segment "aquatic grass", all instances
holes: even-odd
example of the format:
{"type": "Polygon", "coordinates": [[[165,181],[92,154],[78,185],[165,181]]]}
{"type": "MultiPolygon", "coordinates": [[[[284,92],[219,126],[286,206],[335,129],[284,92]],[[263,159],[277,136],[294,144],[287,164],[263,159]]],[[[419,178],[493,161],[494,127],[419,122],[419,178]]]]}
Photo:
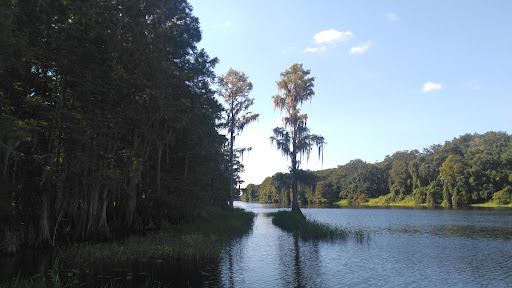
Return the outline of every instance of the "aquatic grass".
{"type": "Polygon", "coordinates": [[[252,228],[255,214],[238,208],[231,211],[226,211],[219,208],[208,208],[195,223],[176,225],[169,225],[159,231],[153,232],[145,236],[133,235],[124,240],[99,243],[82,243],[66,249],[63,253],[63,258],[69,261],[81,263],[87,263],[96,261],[107,262],[116,262],[135,259],[143,261],[148,260],[158,261],[167,260],[178,260],[197,263],[211,261],[218,258],[223,248],[227,246],[231,240],[249,233],[252,228]]]}
{"type": "Polygon", "coordinates": [[[330,225],[313,220],[310,220],[304,217],[299,213],[292,211],[279,211],[267,214],[272,218],[272,223],[283,230],[288,232],[305,240],[345,240],[350,237],[355,239],[358,242],[364,242],[369,240],[369,234],[360,229],[353,231],[330,225]]]}
{"type": "Polygon", "coordinates": [[[42,287],[46,287],[45,284],[44,279],[35,279],[31,277],[29,278],[21,275],[19,272],[16,276],[9,280],[2,282],[0,282],[0,286],[2,287],[6,287],[27,288],[32,287],[37,288],[42,287]]]}
{"type": "MultiPolygon", "coordinates": [[[[21,288],[68,288],[85,287],[89,287],[87,282],[81,281],[74,277],[66,278],[62,281],[55,281],[47,277],[43,274],[39,274],[29,277],[23,276],[20,272],[16,276],[11,279],[6,281],[0,282],[0,287],[21,288]]],[[[144,283],[139,287],[151,287],[164,288],[170,285],[149,279],[146,279],[144,283]]],[[[110,281],[101,285],[96,285],[96,287],[111,288],[117,288],[126,287],[122,284],[114,281],[110,281]]]]}

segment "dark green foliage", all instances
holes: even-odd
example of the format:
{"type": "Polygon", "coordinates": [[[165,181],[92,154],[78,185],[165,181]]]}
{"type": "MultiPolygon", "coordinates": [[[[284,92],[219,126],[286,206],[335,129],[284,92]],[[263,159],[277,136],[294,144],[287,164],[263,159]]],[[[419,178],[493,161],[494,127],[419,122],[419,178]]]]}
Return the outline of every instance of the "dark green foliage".
{"type": "MultiPolygon", "coordinates": [[[[357,159],[333,169],[310,172],[316,179],[304,186],[299,185],[299,195],[305,195],[305,200],[310,203],[331,203],[346,199],[352,205],[359,205],[365,202],[365,195],[369,198],[379,198],[376,203],[385,204],[396,202],[413,202],[419,204],[453,206],[465,206],[492,201],[500,205],[506,205],[509,193],[508,187],[512,187],[512,137],[504,132],[490,132],[483,134],[466,134],[441,145],[432,145],[421,152],[417,150],[396,152],[392,156],[388,156],[381,162],[373,164],[357,159]],[[309,190],[309,186],[314,188],[309,190]]],[[[278,178],[274,176],[267,178],[261,186],[272,188],[259,189],[260,201],[268,203],[272,201],[279,202],[287,192],[276,188],[283,184],[281,179],[286,179],[285,175],[278,178]]]]}
{"type": "Polygon", "coordinates": [[[241,196],[241,200],[247,202],[259,202],[259,191],[260,185],[248,184],[245,189],[242,189],[243,193],[241,196]]]}
{"type": "MultiPolygon", "coordinates": [[[[272,176],[267,178],[259,185],[255,185],[249,184],[246,189],[250,189],[251,193],[257,193],[257,196],[252,196],[254,200],[251,201],[258,201],[262,203],[276,203],[291,204],[291,192],[292,176],[288,173],[277,173],[272,176]]],[[[313,202],[313,198],[315,197],[315,191],[317,184],[317,177],[313,172],[301,170],[300,169],[296,171],[298,195],[300,202],[304,203],[313,202]]]]}
{"type": "Polygon", "coordinates": [[[215,80],[213,69],[217,61],[195,46],[202,39],[198,19],[192,15],[192,7],[184,0],[134,2],[130,1],[36,1],[2,1],[0,8],[0,53],[0,181],[16,188],[8,200],[14,204],[10,220],[23,242],[30,246],[45,246],[56,243],[109,238],[115,235],[158,228],[162,217],[173,223],[193,220],[204,205],[222,205],[230,198],[226,190],[229,185],[228,162],[222,147],[227,139],[216,130],[223,109],[209,85],[215,80]]]}
{"type": "Polygon", "coordinates": [[[501,205],[506,205],[512,203],[512,187],[510,186],[508,186],[503,189],[493,194],[493,200],[496,204],[501,205]]]}

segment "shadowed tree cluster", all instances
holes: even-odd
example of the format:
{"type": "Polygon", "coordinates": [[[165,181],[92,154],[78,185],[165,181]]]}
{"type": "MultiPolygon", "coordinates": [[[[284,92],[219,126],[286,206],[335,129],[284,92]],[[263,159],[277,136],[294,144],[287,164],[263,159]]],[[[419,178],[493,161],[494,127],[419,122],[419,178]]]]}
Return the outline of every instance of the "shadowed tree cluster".
{"type": "Polygon", "coordinates": [[[202,39],[198,19],[192,15],[192,9],[186,0],[132,1],[119,0],[63,1],[58,0],[40,1],[23,0],[19,1],[2,1],[0,9],[0,163],[2,199],[8,199],[10,206],[10,231],[16,235],[17,242],[33,246],[45,246],[58,241],[79,241],[89,239],[111,238],[113,234],[158,228],[163,217],[171,222],[191,221],[204,205],[219,205],[228,201],[229,161],[223,148],[226,138],[217,132],[216,126],[221,119],[223,110],[210,86],[215,77],[213,69],[217,61],[195,46],[202,39]]]}

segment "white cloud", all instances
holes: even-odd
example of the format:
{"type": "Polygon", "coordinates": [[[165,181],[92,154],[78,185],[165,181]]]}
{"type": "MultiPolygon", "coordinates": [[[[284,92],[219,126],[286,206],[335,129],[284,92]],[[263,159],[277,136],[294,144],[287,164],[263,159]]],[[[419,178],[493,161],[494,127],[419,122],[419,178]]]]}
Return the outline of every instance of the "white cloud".
{"type": "Polygon", "coordinates": [[[371,42],[366,42],[359,46],[355,46],[350,49],[350,54],[361,54],[365,52],[370,48],[371,44],[371,42]]]}
{"type": "Polygon", "coordinates": [[[426,93],[432,91],[438,90],[442,90],[443,88],[442,84],[438,83],[434,83],[429,81],[425,83],[424,84],[422,89],[423,93],[426,93]]]}
{"type": "Polygon", "coordinates": [[[226,21],[224,25],[225,28],[231,27],[232,23],[230,21],[226,21]]]}
{"type": "Polygon", "coordinates": [[[386,17],[389,21],[394,22],[398,21],[398,17],[395,13],[391,12],[389,13],[388,14],[387,12],[386,17]]]}
{"type": "Polygon", "coordinates": [[[477,81],[476,80],[472,80],[470,81],[466,81],[462,83],[462,85],[464,88],[468,88],[472,90],[480,90],[480,87],[477,81]]]}
{"type": "Polygon", "coordinates": [[[322,47],[309,47],[305,48],[304,52],[307,53],[317,53],[324,52],[326,51],[326,47],[324,46],[320,46],[322,47]]]}
{"type": "Polygon", "coordinates": [[[331,30],[325,30],[318,33],[313,36],[314,41],[319,44],[326,43],[332,43],[345,41],[349,38],[353,36],[353,33],[350,31],[340,31],[333,29],[329,29],[331,30]]]}

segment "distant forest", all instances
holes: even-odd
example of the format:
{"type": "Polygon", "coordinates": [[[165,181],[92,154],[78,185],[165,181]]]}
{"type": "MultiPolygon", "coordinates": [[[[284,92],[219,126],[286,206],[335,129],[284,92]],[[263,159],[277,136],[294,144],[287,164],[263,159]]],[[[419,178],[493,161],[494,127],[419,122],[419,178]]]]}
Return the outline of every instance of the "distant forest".
{"type": "MultiPolygon", "coordinates": [[[[229,201],[230,160],[226,137],[218,129],[225,111],[211,87],[216,78],[213,69],[218,61],[196,47],[201,38],[198,18],[193,16],[190,4],[184,0],[154,1],[71,1],[51,0],[47,1],[3,1],[0,5],[0,221],[0,242],[37,247],[88,240],[102,239],[159,228],[163,218],[171,223],[192,222],[206,205],[224,206],[229,201]]],[[[238,163],[233,172],[235,179],[242,166],[238,163]]]]}
{"type": "MultiPolygon", "coordinates": [[[[368,198],[380,198],[382,204],[401,201],[408,198],[413,200],[415,204],[440,205],[450,207],[461,207],[493,200],[497,204],[509,204],[512,200],[512,137],[504,132],[489,132],[484,134],[466,134],[443,144],[433,145],[422,150],[399,151],[377,163],[370,163],[357,159],[333,169],[314,171],[300,171],[299,182],[299,198],[302,203],[333,203],[347,198],[350,204],[356,205],[367,202],[368,198]]],[[[271,177],[267,177],[260,185],[248,184],[241,197],[243,201],[258,201],[264,203],[290,203],[290,182],[291,178],[289,173],[277,173],[271,177]]]]}

